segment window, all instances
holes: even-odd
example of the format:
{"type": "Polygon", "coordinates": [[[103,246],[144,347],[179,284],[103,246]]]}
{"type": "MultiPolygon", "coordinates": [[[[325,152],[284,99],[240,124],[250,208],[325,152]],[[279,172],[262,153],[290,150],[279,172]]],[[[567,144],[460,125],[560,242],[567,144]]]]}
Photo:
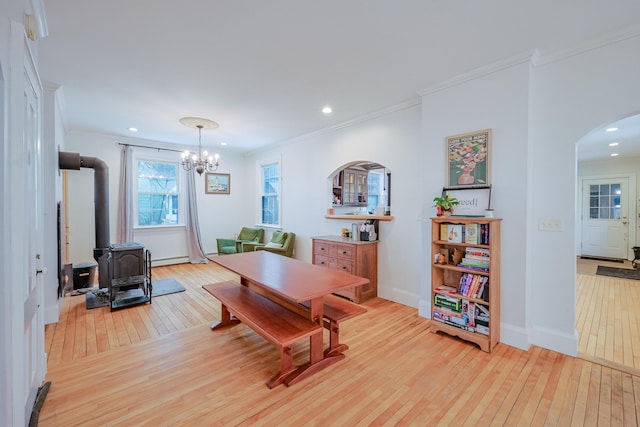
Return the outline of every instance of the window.
{"type": "Polygon", "coordinates": [[[179,219],[178,163],[171,163],[159,161],[153,161],[137,160],[137,208],[138,226],[152,226],[175,225],[179,223],[179,219]]]}
{"type": "Polygon", "coordinates": [[[260,174],[260,224],[265,225],[279,226],[281,224],[280,211],[281,205],[280,194],[281,188],[280,165],[279,161],[260,164],[259,168],[260,174]]]}
{"type": "Polygon", "coordinates": [[[610,184],[590,185],[590,219],[611,219],[620,220],[620,199],[621,189],[620,184],[616,183],[617,184],[610,184]]]}
{"type": "Polygon", "coordinates": [[[378,205],[382,198],[381,197],[382,189],[380,185],[384,177],[378,172],[371,171],[368,175],[368,192],[367,207],[367,211],[371,213],[376,213],[376,209],[378,205]]]}

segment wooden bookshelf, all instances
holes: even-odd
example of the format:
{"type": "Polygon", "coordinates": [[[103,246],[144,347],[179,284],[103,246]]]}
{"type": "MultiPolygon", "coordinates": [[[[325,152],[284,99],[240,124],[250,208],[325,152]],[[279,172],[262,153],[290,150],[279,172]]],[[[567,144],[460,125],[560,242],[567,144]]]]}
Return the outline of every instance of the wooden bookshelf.
{"type": "Polygon", "coordinates": [[[500,333],[500,225],[502,220],[497,218],[453,217],[432,217],[431,286],[431,332],[440,331],[477,344],[483,351],[491,352],[499,341],[500,333]],[[455,235],[468,227],[470,237],[475,233],[478,242],[465,242],[465,234],[455,235]],[[465,257],[461,262],[453,262],[454,252],[465,257]],[[440,253],[445,257],[444,265],[435,259],[440,253]],[[441,230],[444,234],[443,225],[447,227],[446,235],[441,235],[441,230]],[[449,233],[449,226],[453,226],[454,233],[449,233]],[[482,228],[486,231],[483,239],[482,228]],[[442,289],[443,286],[453,289],[442,289]],[[486,312],[490,313],[487,320],[486,312]]]}

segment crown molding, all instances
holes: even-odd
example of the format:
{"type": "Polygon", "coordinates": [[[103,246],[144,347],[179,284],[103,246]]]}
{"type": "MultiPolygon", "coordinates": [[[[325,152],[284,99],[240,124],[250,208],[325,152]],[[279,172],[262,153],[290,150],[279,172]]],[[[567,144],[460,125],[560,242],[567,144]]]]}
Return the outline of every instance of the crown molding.
{"type": "Polygon", "coordinates": [[[46,16],[43,0],[32,0],[30,1],[35,27],[28,30],[36,29],[36,34],[38,38],[42,38],[47,37],[49,33],[46,16]]]}
{"type": "Polygon", "coordinates": [[[593,50],[629,39],[640,36],[640,25],[636,25],[619,30],[570,48],[554,51],[539,55],[532,59],[533,66],[537,67],[566,59],[593,50]]]}
{"type": "Polygon", "coordinates": [[[493,63],[453,77],[424,89],[417,92],[418,95],[422,97],[463,83],[469,81],[506,69],[525,63],[530,62],[536,51],[534,50],[529,50],[519,54],[493,63]]]}

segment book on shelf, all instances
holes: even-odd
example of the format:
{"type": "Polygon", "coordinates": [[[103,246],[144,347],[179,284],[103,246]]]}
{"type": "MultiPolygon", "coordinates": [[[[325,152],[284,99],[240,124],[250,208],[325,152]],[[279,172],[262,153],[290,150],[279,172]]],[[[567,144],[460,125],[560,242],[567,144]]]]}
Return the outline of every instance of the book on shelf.
{"type": "Polygon", "coordinates": [[[467,254],[463,257],[463,261],[467,261],[471,263],[477,263],[489,265],[491,260],[487,257],[479,257],[467,254]]]}
{"type": "Polygon", "coordinates": [[[481,299],[485,301],[486,302],[490,302],[490,297],[489,288],[490,284],[487,282],[483,290],[481,297],[481,299]]]}
{"type": "Polygon", "coordinates": [[[474,271],[489,273],[489,268],[487,267],[483,267],[461,263],[457,264],[458,268],[474,271]]]}
{"type": "Polygon", "coordinates": [[[458,265],[464,268],[465,267],[473,267],[477,268],[482,269],[486,272],[490,271],[489,270],[489,264],[484,264],[476,262],[465,260],[463,259],[458,265]]]}
{"type": "Polygon", "coordinates": [[[446,223],[441,223],[440,226],[440,240],[443,241],[448,241],[448,224],[446,223]]]}
{"type": "Polygon", "coordinates": [[[471,256],[481,258],[489,258],[490,256],[490,250],[487,248],[471,247],[467,247],[465,250],[465,255],[467,256],[471,256]]]}
{"type": "Polygon", "coordinates": [[[453,287],[445,285],[441,285],[437,287],[436,286],[435,291],[440,292],[442,292],[450,294],[455,294],[457,293],[457,289],[453,287]]]}
{"type": "Polygon", "coordinates": [[[465,243],[473,244],[477,244],[478,243],[479,233],[479,224],[475,223],[467,223],[469,224],[465,224],[465,226],[464,239],[465,243]]]}
{"type": "Polygon", "coordinates": [[[447,240],[448,242],[457,243],[462,243],[463,235],[463,231],[464,229],[462,224],[448,224],[448,229],[447,240]]]}
{"type": "Polygon", "coordinates": [[[457,298],[446,295],[436,293],[434,296],[434,307],[443,308],[451,310],[457,312],[461,312],[462,306],[461,298],[457,298]]]}
{"type": "Polygon", "coordinates": [[[480,226],[479,243],[482,244],[489,245],[490,243],[490,237],[489,239],[490,233],[490,225],[488,224],[481,224],[480,226]]]}

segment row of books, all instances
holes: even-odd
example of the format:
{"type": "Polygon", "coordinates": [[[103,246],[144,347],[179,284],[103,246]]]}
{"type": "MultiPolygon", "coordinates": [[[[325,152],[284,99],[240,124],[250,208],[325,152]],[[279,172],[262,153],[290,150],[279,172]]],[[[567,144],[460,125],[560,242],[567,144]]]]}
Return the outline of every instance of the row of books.
{"type": "Polygon", "coordinates": [[[480,333],[485,335],[489,335],[489,317],[490,315],[488,307],[467,300],[436,294],[434,297],[434,305],[432,319],[467,331],[480,333]],[[460,300],[457,302],[453,302],[449,300],[460,300]],[[439,295],[442,298],[435,298],[439,295]],[[447,299],[449,301],[443,304],[447,299]]]}
{"type": "Polygon", "coordinates": [[[490,267],[490,254],[489,249],[481,248],[470,247],[466,248],[464,256],[457,265],[462,268],[478,271],[488,272],[490,267]]]}
{"type": "Polygon", "coordinates": [[[472,298],[481,298],[485,301],[489,302],[489,277],[470,273],[463,273],[460,280],[458,293],[463,296],[466,296],[472,298]]]}
{"type": "Polygon", "coordinates": [[[476,223],[460,224],[441,223],[440,226],[440,240],[455,243],[483,244],[488,245],[489,243],[489,230],[490,224],[480,224],[476,223]]]}

